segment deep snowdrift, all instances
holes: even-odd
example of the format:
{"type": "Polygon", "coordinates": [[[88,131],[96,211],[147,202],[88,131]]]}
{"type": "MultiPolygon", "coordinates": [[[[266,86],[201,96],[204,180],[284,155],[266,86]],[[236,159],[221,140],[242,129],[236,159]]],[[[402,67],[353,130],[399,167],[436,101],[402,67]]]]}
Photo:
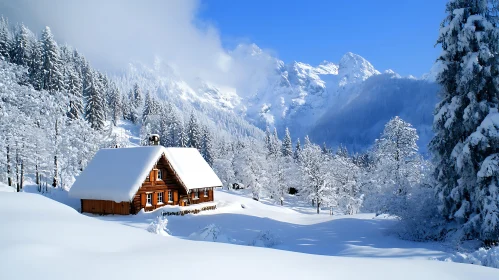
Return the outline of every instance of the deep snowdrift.
{"type": "Polygon", "coordinates": [[[498,272],[494,269],[476,266],[432,261],[383,258],[350,258],[309,255],[262,248],[239,246],[224,244],[183,240],[173,237],[152,234],[146,231],[100,220],[82,215],[70,207],[36,194],[0,192],[0,223],[2,227],[0,235],[0,270],[4,279],[134,279],[143,278],[149,275],[176,278],[184,277],[204,279],[300,279],[311,278],[360,279],[497,279],[498,272]]]}

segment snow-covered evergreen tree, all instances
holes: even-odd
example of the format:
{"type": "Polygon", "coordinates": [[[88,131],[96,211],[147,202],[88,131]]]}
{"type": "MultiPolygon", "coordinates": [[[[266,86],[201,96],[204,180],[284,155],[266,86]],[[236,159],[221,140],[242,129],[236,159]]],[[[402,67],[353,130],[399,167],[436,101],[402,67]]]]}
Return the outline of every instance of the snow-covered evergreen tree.
{"type": "Polygon", "coordinates": [[[41,42],[43,47],[42,50],[42,89],[48,90],[50,92],[59,91],[63,89],[63,81],[62,64],[60,56],[59,48],[53,37],[53,36],[49,27],[45,27],[44,31],[42,33],[42,37],[41,42]]]}
{"type": "Polygon", "coordinates": [[[301,146],[300,139],[298,138],[296,142],[295,148],[293,154],[293,159],[296,161],[294,162],[298,162],[301,154],[301,149],[302,151],[301,146]]]}
{"type": "Polygon", "coordinates": [[[66,86],[66,90],[69,96],[70,102],[69,107],[69,117],[72,119],[83,118],[83,93],[82,82],[80,76],[76,73],[76,69],[72,68],[73,67],[68,67],[67,72],[66,86]]]}
{"type": "Polygon", "coordinates": [[[281,151],[283,156],[286,157],[291,157],[293,154],[292,142],[289,130],[286,126],[285,133],[285,135],[282,141],[282,146],[281,151]]]}
{"type": "Polygon", "coordinates": [[[138,123],[139,119],[139,108],[141,100],[141,95],[138,85],[135,89],[130,91],[128,100],[129,102],[128,109],[129,107],[129,114],[127,118],[129,120],[133,122],[134,123],[138,123]]]}
{"type": "Polygon", "coordinates": [[[43,85],[43,60],[42,62],[43,47],[41,43],[34,37],[30,43],[31,47],[29,73],[29,80],[32,86],[37,90],[41,90],[43,85]]]}
{"type": "Polygon", "coordinates": [[[437,43],[442,45],[443,51],[438,60],[443,66],[437,80],[442,87],[441,100],[435,111],[434,130],[436,134],[429,145],[434,157],[438,194],[442,201],[441,212],[446,219],[454,222],[462,231],[461,238],[479,238],[486,241],[499,241],[499,221],[497,177],[497,165],[493,164],[495,154],[499,151],[494,143],[492,134],[495,129],[494,125],[490,125],[498,108],[499,36],[497,25],[495,5],[486,0],[454,0],[447,3],[447,15],[442,24],[437,43]]]}
{"type": "Polygon", "coordinates": [[[29,32],[27,28],[22,24],[21,24],[17,33],[15,37],[14,43],[11,54],[11,62],[28,68],[30,64],[31,46],[29,38],[29,32]]]}
{"type": "Polygon", "coordinates": [[[180,122],[179,131],[178,146],[181,147],[190,147],[189,144],[189,138],[186,127],[181,123],[180,122]]]}
{"type": "Polygon", "coordinates": [[[122,95],[116,85],[114,83],[110,85],[109,102],[109,107],[111,120],[114,126],[117,126],[118,122],[122,117],[124,112],[122,95]]]}
{"type": "Polygon", "coordinates": [[[7,20],[7,19],[2,16],[0,19],[0,59],[2,59],[8,61],[10,60],[10,53],[11,47],[12,37],[7,20]]]}
{"type": "Polygon", "coordinates": [[[201,143],[202,133],[197,120],[195,116],[191,113],[188,124],[187,129],[187,135],[188,139],[187,146],[199,149],[201,149],[201,143]]]}
{"type": "Polygon", "coordinates": [[[86,94],[85,115],[85,119],[90,123],[91,127],[97,130],[102,130],[104,127],[105,117],[104,110],[104,101],[102,92],[100,92],[101,89],[98,83],[98,78],[93,71],[87,71],[86,82],[87,80],[87,87],[85,90],[86,94]]]}
{"type": "Polygon", "coordinates": [[[212,136],[209,130],[205,127],[203,130],[202,141],[201,152],[203,156],[203,157],[210,166],[214,165],[213,164],[214,158],[215,157],[214,153],[213,140],[212,136]]]}

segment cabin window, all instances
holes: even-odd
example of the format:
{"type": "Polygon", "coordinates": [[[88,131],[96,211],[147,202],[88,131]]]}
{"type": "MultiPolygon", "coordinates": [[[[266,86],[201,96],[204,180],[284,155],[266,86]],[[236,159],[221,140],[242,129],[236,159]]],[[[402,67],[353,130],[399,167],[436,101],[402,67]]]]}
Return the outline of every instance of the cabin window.
{"type": "Polygon", "coordinates": [[[173,193],[170,189],[168,192],[168,200],[169,202],[173,202],[173,193]]]}
{"type": "Polygon", "coordinates": [[[147,205],[152,205],[152,198],[153,194],[151,193],[147,193],[147,205]]]}
{"type": "Polygon", "coordinates": [[[160,169],[158,169],[158,174],[157,172],[158,175],[157,180],[162,180],[163,176],[162,175],[162,170],[160,169]]]}
{"type": "Polygon", "coordinates": [[[157,195],[158,200],[157,202],[158,204],[162,204],[163,202],[163,192],[158,193],[158,197],[157,195]]]}
{"type": "Polygon", "coordinates": [[[204,191],[204,197],[208,197],[208,191],[206,188],[204,191]]]}
{"type": "Polygon", "coordinates": [[[195,194],[194,198],[197,199],[199,198],[199,190],[195,190],[194,193],[195,194]]]}

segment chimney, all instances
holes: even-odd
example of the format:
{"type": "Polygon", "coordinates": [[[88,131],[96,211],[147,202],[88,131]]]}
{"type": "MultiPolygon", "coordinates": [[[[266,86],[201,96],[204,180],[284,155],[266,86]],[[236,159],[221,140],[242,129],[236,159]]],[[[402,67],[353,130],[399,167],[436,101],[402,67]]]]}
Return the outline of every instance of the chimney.
{"type": "Polygon", "coordinates": [[[159,145],[160,141],[160,136],[157,134],[150,134],[149,139],[149,145],[154,146],[155,146],[159,145]]]}

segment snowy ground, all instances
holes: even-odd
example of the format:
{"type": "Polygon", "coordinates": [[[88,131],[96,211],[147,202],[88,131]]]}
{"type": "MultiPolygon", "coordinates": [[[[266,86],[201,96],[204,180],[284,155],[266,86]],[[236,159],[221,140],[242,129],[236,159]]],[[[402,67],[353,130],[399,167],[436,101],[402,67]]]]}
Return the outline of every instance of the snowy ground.
{"type": "MultiPolygon", "coordinates": [[[[394,221],[372,219],[372,215],[358,215],[351,217],[332,217],[326,214],[318,215],[307,214],[304,207],[293,209],[257,202],[245,197],[218,191],[215,196],[219,202],[218,210],[180,217],[168,217],[168,227],[174,237],[152,234],[144,230],[158,213],[151,213],[134,216],[112,216],[98,217],[82,215],[73,208],[38,194],[0,192],[0,263],[1,279],[89,279],[132,279],[149,275],[164,275],[168,277],[183,277],[209,279],[300,279],[304,278],[355,279],[498,279],[499,270],[478,266],[426,260],[430,256],[438,256],[444,254],[436,245],[401,241],[387,234],[394,221]],[[209,224],[214,223],[239,244],[246,244],[255,237],[260,230],[269,230],[278,235],[281,242],[276,248],[281,250],[186,240],[190,234],[209,224]]],[[[51,196],[63,200],[64,192],[51,196]]]]}
{"type": "Polygon", "coordinates": [[[12,187],[8,187],[10,186],[4,184],[0,182],[0,192],[16,192],[16,189],[12,187]]]}
{"type": "MultiPolygon", "coordinates": [[[[261,231],[271,231],[282,243],[272,248],[312,254],[336,256],[365,257],[418,258],[422,259],[446,257],[445,249],[438,243],[421,243],[404,241],[391,234],[390,230],[397,221],[390,219],[375,219],[373,214],[330,216],[327,210],[320,215],[314,214],[315,209],[303,206],[283,207],[267,203],[258,202],[246,197],[224,191],[216,191],[215,196],[219,206],[217,210],[204,212],[200,214],[181,217],[173,216],[168,218],[168,229],[173,236],[187,239],[192,234],[211,224],[218,226],[225,235],[231,239],[233,244],[247,245],[253,241],[261,231]]],[[[146,229],[151,222],[157,217],[158,213],[147,213],[136,216],[94,216],[98,219],[115,222],[138,228],[146,229]]]]}

